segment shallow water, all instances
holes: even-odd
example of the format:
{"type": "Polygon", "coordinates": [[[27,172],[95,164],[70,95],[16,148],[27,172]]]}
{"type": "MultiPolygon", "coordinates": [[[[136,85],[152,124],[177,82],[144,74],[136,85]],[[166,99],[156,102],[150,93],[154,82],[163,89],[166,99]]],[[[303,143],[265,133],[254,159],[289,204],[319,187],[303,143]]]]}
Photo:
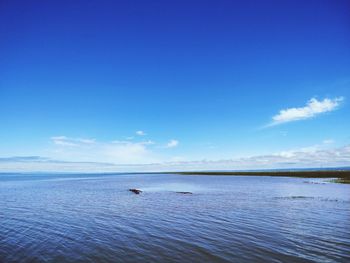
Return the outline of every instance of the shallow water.
{"type": "Polygon", "coordinates": [[[273,177],[207,176],[137,174],[97,175],[4,175],[0,176],[0,262],[350,262],[350,185],[327,183],[320,179],[273,177]],[[129,187],[143,189],[143,194],[136,195],[128,191],[129,187]],[[175,191],[191,191],[192,195],[179,194],[175,191]]]}

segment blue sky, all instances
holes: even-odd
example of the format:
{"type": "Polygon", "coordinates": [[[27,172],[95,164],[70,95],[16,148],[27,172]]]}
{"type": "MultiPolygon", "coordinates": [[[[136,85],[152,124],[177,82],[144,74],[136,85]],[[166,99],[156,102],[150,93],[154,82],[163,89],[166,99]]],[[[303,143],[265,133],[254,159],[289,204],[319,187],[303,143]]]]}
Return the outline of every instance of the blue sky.
{"type": "Polygon", "coordinates": [[[93,169],[97,171],[195,169],[234,169],[335,166],[350,165],[350,107],[350,1],[310,1],[1,1],[0,6],[0,171],[25,170],[59,170],[80,171],[93,169]]]}

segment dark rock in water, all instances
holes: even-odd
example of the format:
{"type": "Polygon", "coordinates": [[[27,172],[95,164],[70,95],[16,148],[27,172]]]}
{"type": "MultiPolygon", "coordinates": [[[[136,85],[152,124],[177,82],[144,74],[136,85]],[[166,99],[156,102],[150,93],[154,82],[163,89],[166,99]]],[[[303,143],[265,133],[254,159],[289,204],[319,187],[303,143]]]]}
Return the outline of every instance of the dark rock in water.
{"type": "Polygon", "coordinates": [[[192,192],[188,192],[180,191],[181,192],[177,192],[175,193],[184,194],[192,194],[192,192]]]}
{"type": "Polygon", "coordinates": [[[138,189],[129,189],[129,191],[134,192],[132,193],[138,194],[142,193],[142,191],[138,189]]]}

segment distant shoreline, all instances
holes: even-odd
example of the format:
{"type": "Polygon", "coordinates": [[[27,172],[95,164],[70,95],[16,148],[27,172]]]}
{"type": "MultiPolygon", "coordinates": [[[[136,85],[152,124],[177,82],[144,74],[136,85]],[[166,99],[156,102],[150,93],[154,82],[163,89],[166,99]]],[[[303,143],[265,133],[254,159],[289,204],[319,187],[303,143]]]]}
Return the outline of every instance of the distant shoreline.
{"type": "Polygon", "coordinates": [[[350,170],[321,170],[319,171],[235,171],[229,172],[225,171],[221,172],[217,171],[213,172],[207,171],[197,171],[189,172],[191,171],[183,172],[173,172],[170,174],[190,175],[194,175],[223,176],[267,176],[288,177],[311,178],[336,178],[333,182],[344,183],[350,183],[350,170]]]}
{"type": "Polygon", "coordinates": [[[150,172],[93,172],[89,173],[83,172],[68,172],[64,173],[60,172],[0,172],[0,176],[3,175],[65,175],[100,175],[133,174],[166,174],[189,175],[216,176],[255,176],[278,177],[285,177],[308,178],[318,178],[331,179],[330,182],[350,184],[350,169],[340,170],[330,170],[280,170],[250,171],[184,171],[150,172]]]}

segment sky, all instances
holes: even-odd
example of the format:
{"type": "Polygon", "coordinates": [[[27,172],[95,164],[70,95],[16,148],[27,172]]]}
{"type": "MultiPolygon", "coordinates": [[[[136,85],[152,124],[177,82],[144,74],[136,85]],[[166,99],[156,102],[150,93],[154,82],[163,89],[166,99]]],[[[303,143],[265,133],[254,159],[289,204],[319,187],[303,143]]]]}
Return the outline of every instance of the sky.
{"type": "Polygon", "coordinates": [[[350,166],[350,2],[346,0],[267,1],[134,1],[32,1],[0,0],[0,171],[91,171],[95,172],[197,170],[226,170],[350,166]]]}

